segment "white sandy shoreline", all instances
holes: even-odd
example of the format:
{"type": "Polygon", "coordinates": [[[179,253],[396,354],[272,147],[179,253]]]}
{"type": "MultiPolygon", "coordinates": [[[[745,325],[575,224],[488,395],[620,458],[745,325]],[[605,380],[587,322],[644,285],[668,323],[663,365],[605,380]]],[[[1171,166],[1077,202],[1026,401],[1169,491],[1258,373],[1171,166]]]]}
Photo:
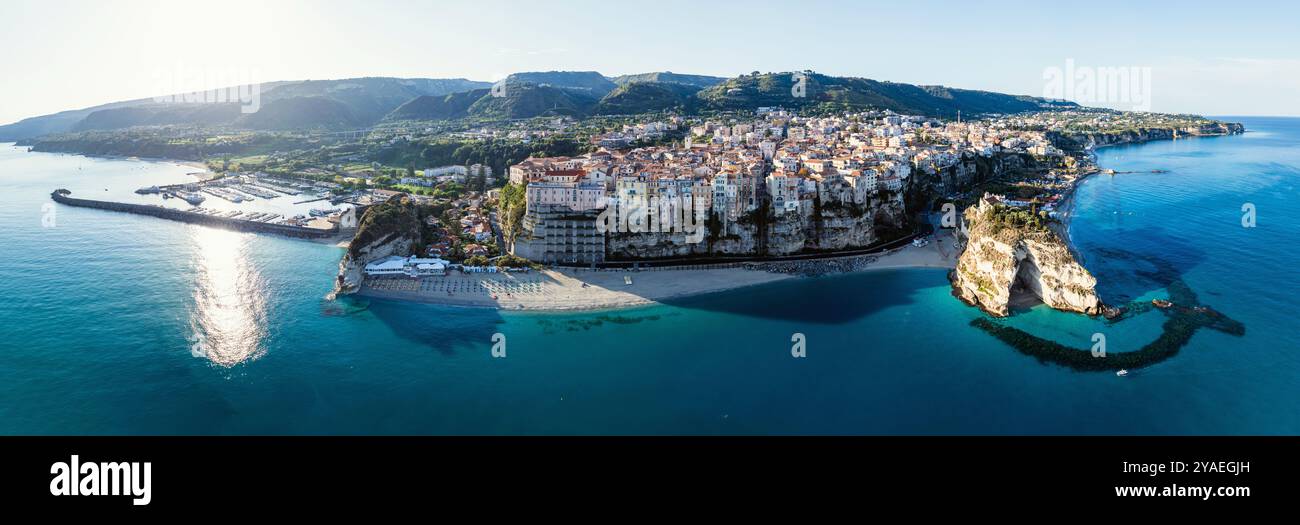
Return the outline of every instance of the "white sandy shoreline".
{"type": "Polygon", "coordinates": [[[790,262],[738,264],[727,267],[643,269],[639,271],[568,269],[506,274],[466,274],[455,272],[443,277],[431,277],[419,280],[402,278],[367,282],[356,296],[469,308],[483,308],[527,312],[553,312],[615,310],[661,303],[667,301],[784,281],[807,278],[811,275],[840,274],[911,268],[952,269],[956,262],[951,237],[942,234],[925,247],[908,246],[880,254],[790,262]],[[631,277],[631,284],[626,284],[625,277],[631,277]]]}

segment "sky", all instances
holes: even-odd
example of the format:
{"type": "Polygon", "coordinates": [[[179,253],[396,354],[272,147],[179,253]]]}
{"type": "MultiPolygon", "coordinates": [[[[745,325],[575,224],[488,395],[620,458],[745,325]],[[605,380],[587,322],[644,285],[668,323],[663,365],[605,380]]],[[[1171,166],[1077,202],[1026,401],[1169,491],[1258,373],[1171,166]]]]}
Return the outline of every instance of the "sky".
{"type": "Polygon", "coordinates": [[[1300,2],[1228,2],[975,2],[783,0],[664,0],[625,2],[615,0],[331,1],[283,0],[136,1],[3,0],[0,6],[0,123],[98,104],[251,82],[379,76],[497,80],[518,71],[593,70],[609,75],[662,71],[729,76],[752,72],[811,70],[826,74],[1032,95],[1073,98],[1088,105],[1212,115],[1300,115],[1300,34],[1295,28],[1300,2]],[[1105,73],[1131,73],[1125,90],[1098,80],[1105,73]]]}

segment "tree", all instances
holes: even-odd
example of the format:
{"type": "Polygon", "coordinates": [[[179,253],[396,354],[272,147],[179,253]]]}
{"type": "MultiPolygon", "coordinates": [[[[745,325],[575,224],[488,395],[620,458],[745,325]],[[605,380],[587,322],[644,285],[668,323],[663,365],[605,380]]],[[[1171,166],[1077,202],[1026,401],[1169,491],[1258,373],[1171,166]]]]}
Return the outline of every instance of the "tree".
{"type": "Polygon", "coordinates": [[[511,183],[502,188],[499,219],[505,239],[508,244],[513,244],[518,234],[526,208],[526,195],[525,186],[511,183]]]}

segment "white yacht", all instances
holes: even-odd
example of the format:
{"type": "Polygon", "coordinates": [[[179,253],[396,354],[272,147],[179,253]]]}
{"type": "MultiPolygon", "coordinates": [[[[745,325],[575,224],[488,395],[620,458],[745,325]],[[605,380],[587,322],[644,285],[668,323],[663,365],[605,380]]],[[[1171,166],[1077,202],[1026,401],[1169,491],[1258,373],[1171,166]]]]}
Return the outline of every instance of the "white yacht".
{"type": "Polygon", "coordinates": [[[205,197],[200,194],[196,193],[188,193],[182,192],[177,195],[184,200],[192,205],[196,206],[200,204],[205,201],[205,197]]]}

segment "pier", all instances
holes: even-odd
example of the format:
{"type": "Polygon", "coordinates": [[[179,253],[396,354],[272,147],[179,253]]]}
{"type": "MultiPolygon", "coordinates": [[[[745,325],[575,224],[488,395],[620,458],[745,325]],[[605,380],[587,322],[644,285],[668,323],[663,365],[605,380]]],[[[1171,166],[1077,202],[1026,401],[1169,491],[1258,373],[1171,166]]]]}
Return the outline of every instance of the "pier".
{"type": "Polygon", "coordinates": [[[279,224],[247,219],[200,213],[154,205],[145,205],[72,198],[70,190],[58,189],[51,193],[51,197],[54,201],[64,205],[138,214],[237,231],[275,234],[301,238],[326,238],[338,233],[337,225],[330,229],[313,228],[284,224],[279,224]]]}

